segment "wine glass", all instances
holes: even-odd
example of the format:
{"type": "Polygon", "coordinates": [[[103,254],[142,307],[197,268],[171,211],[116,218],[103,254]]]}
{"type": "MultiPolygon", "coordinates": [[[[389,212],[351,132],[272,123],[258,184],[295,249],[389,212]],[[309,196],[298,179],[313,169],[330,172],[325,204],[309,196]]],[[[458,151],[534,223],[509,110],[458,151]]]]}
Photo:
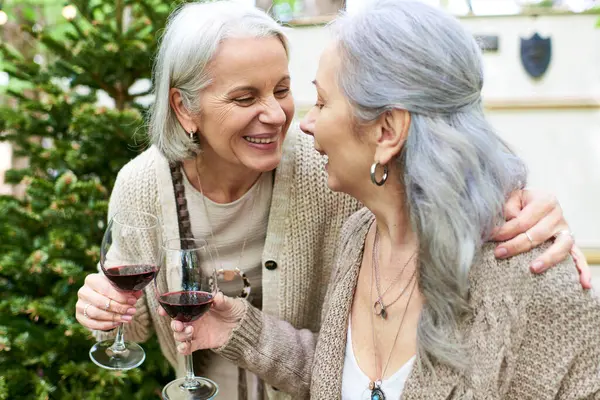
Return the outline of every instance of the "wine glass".
{"type": "MultiPolygon", "coordinates": [[[[143,290],[155,277],[159,269],[159,254],[161,241],[159,224],[158,220],[154,215],[144,212],[132,210],[124,210],[115,214],[110,221],[106,229],[101,245],[100,264],[102,271],[114,287],[121,291],[128,292],[143,290]]],[[[124,325],[122,322],[118,327],[115,339],[96,343],[91,349],[89,353],[91,360],[100,367],[113,370],[127,370],[138,367],[145,359],[145,353],[141,346],[133,342],[124,341],[124,325]]]]}
{"type": "MultiPolygon", "coordinates": [[[[165,269],[165,274],[155,281],[157,300],[169,316],[174,319],[186,323],[195,321],[210,309],[214,298],[218,292],[216,254],[214,247],[209,245],[204,239],[168,239],[163,246],[161,260],[161,267],[165,269]]],[[[176,400],[185,399],[204,400],[213,399],[218,393],[218,385],[212,380],[202,377],[195,376],[192,355],[186,355],[186,376],[172,381],[164,387],[162,394],[164,400],[176,400]]]]}

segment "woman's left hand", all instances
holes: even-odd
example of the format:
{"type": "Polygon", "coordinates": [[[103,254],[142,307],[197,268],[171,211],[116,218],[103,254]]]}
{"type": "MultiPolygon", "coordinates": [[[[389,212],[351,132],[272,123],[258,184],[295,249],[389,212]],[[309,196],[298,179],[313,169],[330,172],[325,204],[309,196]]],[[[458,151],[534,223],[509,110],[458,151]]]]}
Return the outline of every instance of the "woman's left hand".
{"type": "Polygon", "coordinates": [[[495,254],[497,258],[507,258],[528,251],[550,239],[555,238],[553,245],[531,264],[531,270],[535,273],[541,273],[561,262],[571,253],[578,269],[582,286],[587,289],[591,288],[591,271],[580,249],[575,245],[573,236],[569,234],[556,234],[560,232],[570,232],[569,227],[565,219],[560,205],[555,196],[529,190],[520,190],[513,193],[504,206],[504,213],[507,222],[494,233],[493,240],[503,242],[496,247],[495,254]]]}

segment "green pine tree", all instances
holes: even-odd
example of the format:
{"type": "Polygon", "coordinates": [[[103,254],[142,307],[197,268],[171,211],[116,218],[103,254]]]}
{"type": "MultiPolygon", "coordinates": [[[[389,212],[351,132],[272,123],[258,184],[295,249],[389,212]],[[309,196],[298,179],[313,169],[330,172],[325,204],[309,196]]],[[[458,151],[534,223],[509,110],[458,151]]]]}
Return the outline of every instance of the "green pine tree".
{"type": "Polygon", "coordinates": [[[154,340],[144,344],[148,357],[140,368],[123,373],[107,371],[96,366],[89,360],[88,351],[94,341],[89,332],[76,321],[74,308],[78,290],[87,274],[96,270],[107,210],[108,199],[118,170],[146,146],[143,117],[146,109],[137,102],[145,93],[133,93],[129,90],[136,81],[150,78],[152,57],[168,14],[180,2],[168,0],[80,0],[71,2],[78,8],[78,15],[58,37],[54,31],[35,28],[35,15],[26,18],[22,26],[23,34],[32,36],[37,50],[47,59],[41,66],[5,43],[0,44],[0,53],[6,70],[19,89],[9,89],[5,94],[6,100],[0,108],[0,140],[11,142],[16,156],[28,158],[28,167],[7,171],[6,182],[25,186],[25,195],[18,197],[0,196],[0,399],[141,399],[158,398],[162,385],[172,379],[172,372],[154,340]],[[114,102],[114,107],[98,107],[97,102],[99,90],[105,92],[114,102]]]}

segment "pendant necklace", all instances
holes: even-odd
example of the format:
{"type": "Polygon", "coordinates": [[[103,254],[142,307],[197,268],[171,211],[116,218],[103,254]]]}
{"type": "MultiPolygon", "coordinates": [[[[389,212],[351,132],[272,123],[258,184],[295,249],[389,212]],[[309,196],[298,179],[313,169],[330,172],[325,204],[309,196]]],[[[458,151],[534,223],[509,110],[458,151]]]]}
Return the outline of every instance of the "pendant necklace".
{"type": "Polygon", "coordinates": [[[377,260],[377,262],[374,261],[376,290],[378,296],[373,305],[373,312],[384,320],[386,320],[388,315],[387,308],[396,303],[405,293],[408,288],[411,284],[416,275],[416,268],[406,286],[402,289],[399,295],[392,301],[389,304],[385,305],[383,301],[383,297],[388,291],[392,287],[396,284],[403,274],[404,271],[416,254],[415,251],[404,265],[400,272],[394,280],[383,293],[381,293],[379,279],[379,267],[378,263],[379,255],[379,238],[378,229],[375,227],[375,233],[373,253],[373,258],[377,260]]]}
{"type": "MultiPolygon", "coordinates": [[[[400,324],[383,370],[379,376],[379,379],[369,382],[369,390],[371,391],[370,400],[385,400],[386,398],[384,393],[381,387],[383,379],[391,358],[394,349],[406,316],[408,308],[412,298],[416,285],[416,281],[412,286],[407,303],[404,309],[400,324]]],[[[376,348],[375,329],[373,313],[370,313],[372,331],[374,358],[376,373],[379,374],[379,365],[376,348]]],[[[375,244],[374,242],[370,291],[370,298],[373,299],[373,291],[375,270],[378,269],[378,260],[376,257],[375,244]]],[[[407,288],[413,280],[415,275],[413,274],[407,288]]],[[[386,310],[383,307],[382,310],[386,310]]]]}
{"type": "Polygon", "coordinates": [[[236,269],[232,271],[224,270],[222,264],[215,238],[206,203],[206,196],[201,185],[200,174],[200,170],[198,164],[198,156],[195,161],[195,168],[197,181],[202,197],[203,206],[206,216],[211,238],[216,254],[220,269],[226,281],[234,279],[235,273],[234,271],[238,272],[244,283],[244,288],[239,296],[245,299],[248,295],[248,288],[250,287],[250,283],[248,279],[241,269],[241,264],[248,237],[249,237],[252,225],[251,221],[254,215],[254,211],[257,200],[260,194],[262,172],[255,182],[250,188],[251,191],[255,183],[258,185],[256,192],[252,194],[252,204],[250,214],[250,222],[248,225],[247,231],[243,242],[236,269]]]}

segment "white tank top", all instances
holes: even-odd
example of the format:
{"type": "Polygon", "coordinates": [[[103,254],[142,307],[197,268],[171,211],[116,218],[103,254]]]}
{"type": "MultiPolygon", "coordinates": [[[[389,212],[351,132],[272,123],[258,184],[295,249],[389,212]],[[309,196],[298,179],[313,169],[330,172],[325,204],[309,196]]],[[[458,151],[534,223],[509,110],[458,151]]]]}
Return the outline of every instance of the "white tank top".
{"type": "MultiPolygon", "coordinates": [[[[371,400],[371,393],[369,386],[370,380],[366,374],[362,371],[357,363],[353,350],[351,331],[351,321],[349,321],[344,365],[342,381],[342,400],[371,400]]],[[[412,369],[415,359],[414,355],[397,371],[387,379],[383,380],[381,387],[386,400],[396,400],[400,399],[405,383],[412,369]]]]}

